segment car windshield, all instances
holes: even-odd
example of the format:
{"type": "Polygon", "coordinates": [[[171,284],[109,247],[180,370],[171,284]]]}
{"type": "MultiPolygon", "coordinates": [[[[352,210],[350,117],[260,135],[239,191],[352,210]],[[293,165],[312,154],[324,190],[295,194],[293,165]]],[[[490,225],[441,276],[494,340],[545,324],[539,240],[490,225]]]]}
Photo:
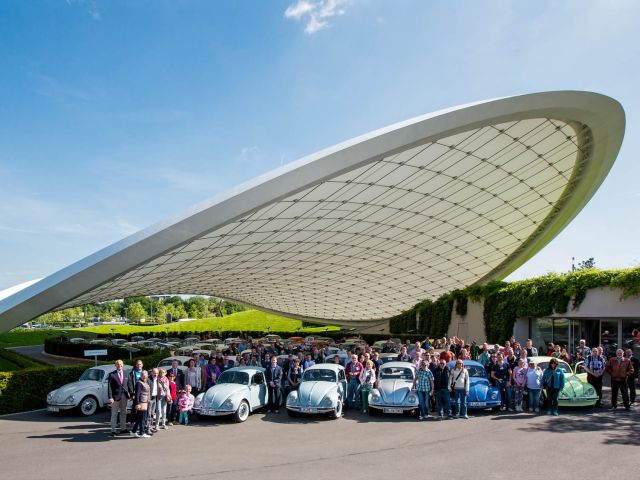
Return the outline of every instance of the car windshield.
{"type": "Polygon", "coordinates": [[[81,381],[85,380],[100,381],[103,379],[105,373],[104,370],[100,369],[91,368],[84,371],[80,378],[81,381]]]}
{"type": "Polygon", "coordinates": [[[404,367],[385,367],[380,370],[380,379],[392,379],[413,380],[414,377],[412,369],[404,367]]]}
{"type": "Polygon", "coordinates": [[[336,382],[336,375],[334,371],[327,369],[310,369],[305,371],[303,375],[303,381],[315,381],[336,382]]]}
{"type": "MultiPolygon", "coordinates": [[[[558,363],[558,368],[559,368],[564,371],[563,372],[567,374],[571,374],[573,373],[569,365],[564,362],[560,361],[558,363]]],[[[546,370],[548,367],[549,362],[540,362],[542,363],[538,363],[538,365],[542,370],[546,370]]]]}
{"type": "Polygon", "coordinates": [[[483,378],[487,378],[487,376],[485,368],[481,366],[473,365],[465,366],[468,371],[470,377],[483,378]]]}
{"type": "Polygon", "coordinates": [[[232,384],[249,385],[249,376],[247,372],[241,371],[226,371],[222,373],[217,382],[219,384],[225,384],[223,383],[232,384]]]}

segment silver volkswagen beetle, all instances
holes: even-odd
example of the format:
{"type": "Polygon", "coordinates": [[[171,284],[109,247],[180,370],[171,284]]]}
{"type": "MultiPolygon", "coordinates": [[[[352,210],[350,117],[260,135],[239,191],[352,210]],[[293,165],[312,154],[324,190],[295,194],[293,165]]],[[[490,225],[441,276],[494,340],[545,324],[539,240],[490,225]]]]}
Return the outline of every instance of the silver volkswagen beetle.
{"type": "Polygon", "coordinates": [[[345,397],[347,385],[345,372],[343,366],[336,364],[316,364],[304,371],[299,388],[289,393],[286,403],[287,413],[291,416],[303,414],[328,413],[331,418],[338,419],[342,414],[343,402],[345,397]]]}
{"type": "MultiPolygon", "coordinates": [[[[55,413],[76,408],[83,416],[89,416],[95,414],[98,409],[107,405],[108,397],[108,377],[111,372],[115,371],[115,365],[107,365],[89,368],[83,372],[79,380],[65,385],[57,389],[50,392],[47,396],[47,411],[55,413]]],[[[125,365],[123,370],[127,375],[133,367],[125,365]]]]}
{"type": "Polygon", "coordinates": [[[412,389],[413,382],[415,377],[415,368],[412,363],[395,361],[385,363],[380,367],[378,377],[377,388],[374,388],[369,395],[369,414],[374,415],[381,413],[401,414],[405,412],[411,412],[416,411],[419,407],[417,394],[412,389]]]}
{"type": "Polygon", "coordinates": [[[225,371],[221,374],[216,384],[196,397],[193,410],[197,416],[216,416],[233,415],[235,422],[244,422],[252,412],[267,405],[267,389],[264,374],[264,368],[258,367],[236,367],[225,371]]]}

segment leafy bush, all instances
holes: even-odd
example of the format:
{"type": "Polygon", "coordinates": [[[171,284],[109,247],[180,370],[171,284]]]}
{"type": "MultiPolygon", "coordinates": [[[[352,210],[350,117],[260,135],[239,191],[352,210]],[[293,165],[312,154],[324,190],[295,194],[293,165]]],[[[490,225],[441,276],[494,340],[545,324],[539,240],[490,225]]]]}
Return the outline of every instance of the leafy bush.
{"type": "MultiPolygon", "coordinates": [[[[34,368],[11,372],[0,372],[0,414],[5,414],[38,409],[46,406],[46,397],[49,392],[65,384],[77,381],[86,368],[90,368],[86,365],[79,366],[34,368]]],[[[136,358],[143,361],[144,365],[149,368],[156,365],[161,359],[165,357],[167,353],[156,353],[152,355],[136,358]]],[[[134,364],[135,360],[123,360],[127,364],[134,364]]]]}

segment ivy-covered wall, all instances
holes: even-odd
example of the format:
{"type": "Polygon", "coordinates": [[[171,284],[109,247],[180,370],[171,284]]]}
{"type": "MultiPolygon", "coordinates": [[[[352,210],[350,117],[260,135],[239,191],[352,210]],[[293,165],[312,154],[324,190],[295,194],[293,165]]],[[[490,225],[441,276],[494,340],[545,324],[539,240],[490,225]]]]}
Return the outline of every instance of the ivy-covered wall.
{"type": "Polygon", "coordinates": [[[608,287],[622,290],[621,300],[640,295],[640,267],[621,270],[584,270],[561,274],[550,274],[546,276],[509,283],[497,281],[482,285],[477,285],[447,293],[434,301],[426,300],[390,320],[390,329],[392,333],[406,333],[412,330],[430,337],[441,337],[446,333],[449,327],[454,306],[456,314],[466,316],[468,300],[484,300],[484,310],[483,314],[485,334],[488,342],[500,342],[511,337],[516,319],[524,317],[539,317],[566,313],[568,307],[577,308],[582,303],[589,289],[608,287]],[[416,311],[420,311],[420,325],[416,324],[416,311]]]}

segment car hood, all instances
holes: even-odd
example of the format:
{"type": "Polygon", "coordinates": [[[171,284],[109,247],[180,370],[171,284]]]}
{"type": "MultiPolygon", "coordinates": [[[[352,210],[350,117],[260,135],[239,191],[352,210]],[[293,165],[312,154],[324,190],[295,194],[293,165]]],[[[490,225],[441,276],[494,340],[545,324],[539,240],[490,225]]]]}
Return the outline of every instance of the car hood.
{"type": "Polygon", "coordinates": [[[208,407],[206,408],[217,408],[231,396],[239,393],[244,395],[248,393],[248,387],[240,384],[225,383],[215,385],[208,389],[205,394],[202,403],[208,407]]]}
{"type": "Polygon", "coordinates": [[[412,387],[413,383],[414,382],[400,379],[390,379],[386,380],[380,380],[378,383],[378,390],[384,403],[393,404],[400,404],[404,402],[408,393],[412,387]]]}
{"type": "Polygon", "coordinates": [[[305,381],[300,384],[298,391],[298,400],[301,405],[318,405],[326,395],[337,390],[336,384],[331,382],[321,381],[305,381]]]}
{"type": "Polygon", "coordinates": [[[98,390],[101,384],[100,382],[92,380],[84,380],[70,383],[63,386],[54,391],[52,402],[62,402],[71,395],[75,395],[82,391],[91,390],[95,391],[98,390]]]}
{"type": "Polygon", "coordinates": [[[491,393],[495,392],[498,390],[490,385],[487,379],[483,378],[472,377],[470,380],[470,385],[469,396],[468,401],[479,402],[492,401],[496,401],[491,398],[491,393]]]}
{"type": "Polygon", "coordinates": [[[575,398],[589,396],[594,396],[595,392],[591,395],[587,395],[586,391],[593,388],[590,384],[583,382],[576,376],[572,375],[573,376],[565,376],[565,385],[562,391],[562,394],[570,398],[575,398]]]}

